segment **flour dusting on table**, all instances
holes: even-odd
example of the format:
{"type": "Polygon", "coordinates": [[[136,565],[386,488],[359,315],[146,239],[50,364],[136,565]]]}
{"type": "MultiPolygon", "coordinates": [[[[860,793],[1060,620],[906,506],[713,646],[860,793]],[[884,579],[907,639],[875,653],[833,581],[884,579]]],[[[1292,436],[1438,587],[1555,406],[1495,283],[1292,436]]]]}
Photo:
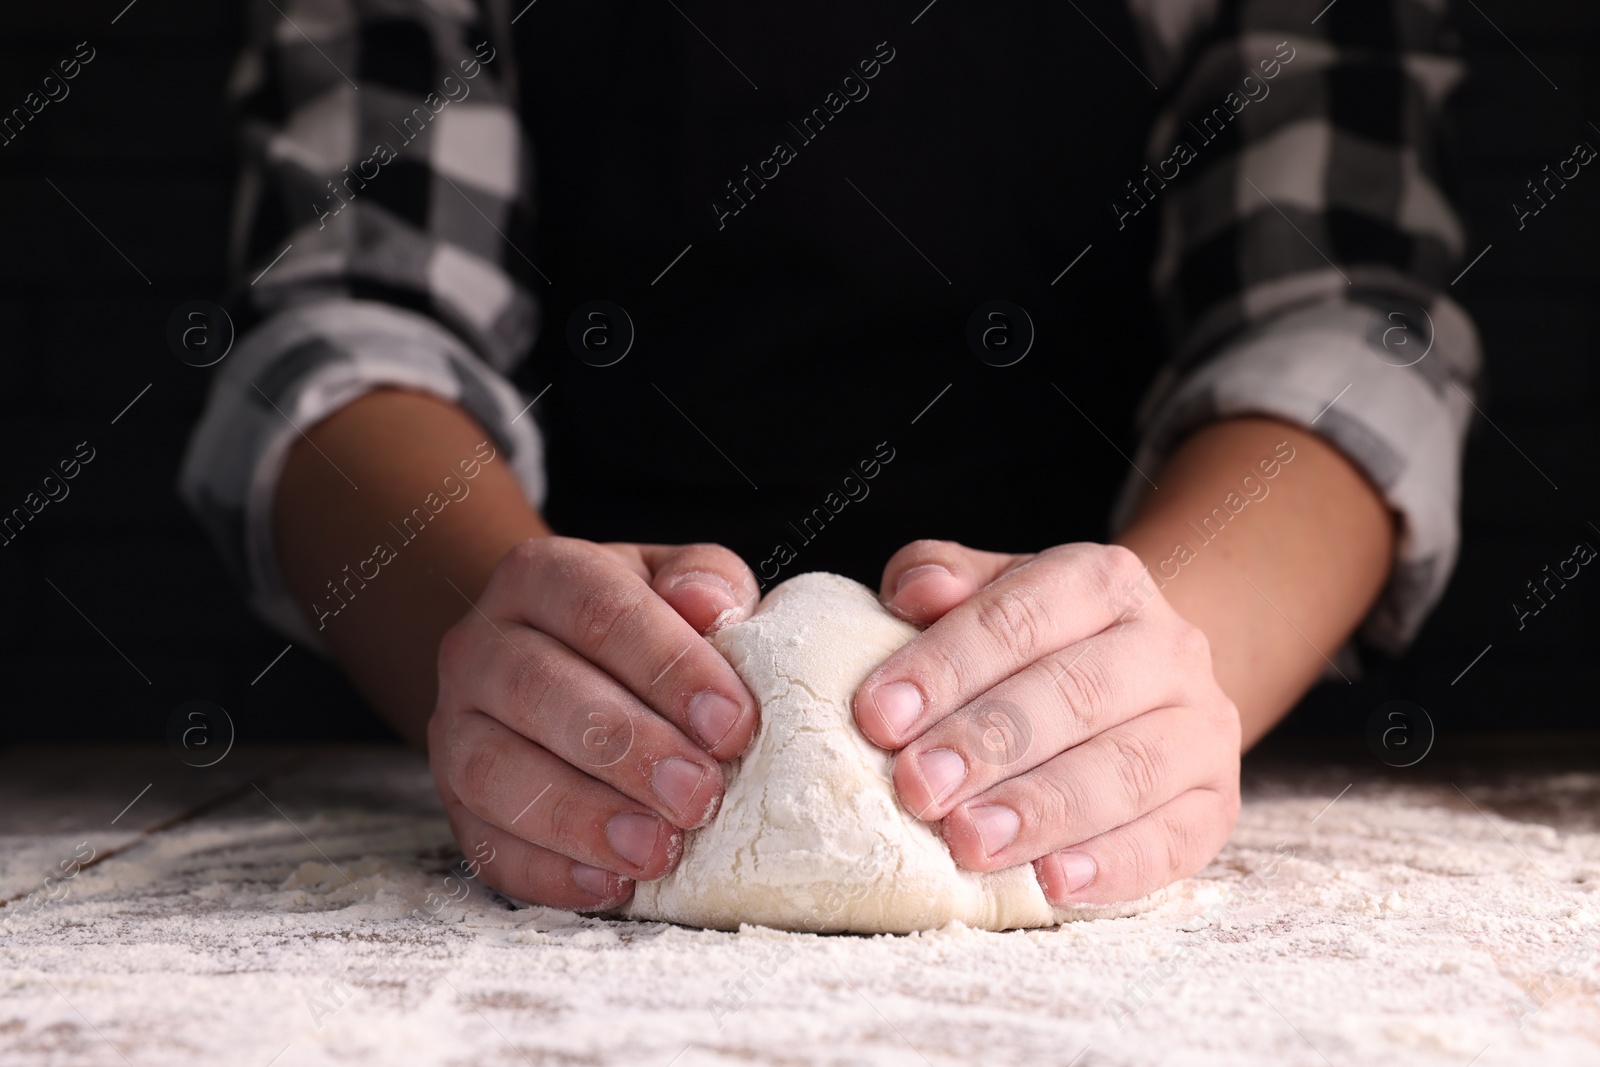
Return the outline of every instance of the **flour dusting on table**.
{"type": "MultiPolygon", "coordinates": [[[[1218,860],[1172,899],[1143,915],[999,934],[959,926],[909,936],[798,935],[751,927],[729,934],[512,906],[474,881],[464,900],[418,916],[457,858],[421,762],[398,754],[326,762],[265,789],[295,826],[253,793],[195,823],[177,826],[73,879],[68,896],[0,932],[0,1062],[14,1066],[118,1063],[172,1067],[226,1063],[261,1067],[391,1065],[643,1064],[647,1066],[1036,1063],[1116,1064],[1467,1067],[1600,1063],[1600,828],[1558,830],[1493,814],[1526,803],[1555,809],[1564,795],[1592,807],[1600,776],[1578,773],[1550,783],[1510,780],[1487,787],[1401,786],[1365,778],[1327,807],[1354,772],[1261,774],[1249,782],[1239,829],[1218,860]]],[[[67,855],[80,836],[60,840],[0,838],[0,876],[16,877],[18,856],[67,855]]]]}

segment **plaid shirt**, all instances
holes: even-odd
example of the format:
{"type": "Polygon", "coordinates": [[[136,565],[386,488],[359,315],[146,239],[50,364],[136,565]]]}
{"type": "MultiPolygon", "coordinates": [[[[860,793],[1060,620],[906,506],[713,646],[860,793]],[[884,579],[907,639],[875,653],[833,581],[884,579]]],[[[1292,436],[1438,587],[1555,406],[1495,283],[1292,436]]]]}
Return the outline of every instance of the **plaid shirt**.
{"type": "MultiPolygon", "coordinates": [[[[1440,47],[1442,4],[1420,0],[1321,0],[1127,0],[1144,46],[1140,71],[1170,90],[1145,150],[1150,165],[1108,207],[1121,223],[1153,210],[1161,230],[1151,281],[1165,312],[1171,357],[1141,406],[1136,467],[1152,471],[1183,436],[1210,420],[1264,414],[1309,428],[1332,442],[1362,470],[1401,520],[1394,569],[1363,635],[1391,651],[1409,642],[1442,592],[1457,555],[1461,456],[1480,353],[1472,321],[1443,291],[1465,253],[1462,229],[1441,189],[1434,134],[1441,106],[1462,70],[1440,47]]],[[[535,505],[546,495],[540,433],[507,375],[526,357],[537,330],[538,304],[511,267],[518,253],[505,233],[532,217],[533,163],[516,111],[517,75],[507,0],[252,0],[250,39],[230,86],[243,118],[244,165],[232,237],[242,338],[219,372],[184,463],[179,490],[212,534],[258,612],[295,638],[320,645],[278,572],[269,515],[278,473],[299,433],[365,392],[390,385],[422,390],[459,404],[495,435],[535,505]],[[340,193],[383,169],[415,192],[413,214],[340,193]],[[397,153],[365,151],[400,137],[397,153]]],[[[1114,521],[1125,523],[1147,482],[1131,471],[1114,521]]]]}

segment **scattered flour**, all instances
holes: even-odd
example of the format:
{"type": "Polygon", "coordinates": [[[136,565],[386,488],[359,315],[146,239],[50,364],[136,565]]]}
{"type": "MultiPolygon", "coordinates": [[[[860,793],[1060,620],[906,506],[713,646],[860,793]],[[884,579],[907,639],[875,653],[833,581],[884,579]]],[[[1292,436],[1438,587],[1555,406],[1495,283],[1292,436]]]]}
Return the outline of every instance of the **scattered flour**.
{"type": "MultiPolygon", "coordinates": [[[[915,935],[814,935],[747,926],[729,933],[512,906],[480,885],[434,920],[414,914],[458,859],[420,759],[403,753],[368,749],[262,784],[284,816],[253,793],[78,874],[66,896],[0,931],[0,1062],[9,1067],[197,1067],[225,1063],[253,1067],[638,1064],[656,1067],[1024,1063],[1190,1067],[1376,1065],[1488,1067],[1600,1064],[1600,829],[1538,826],[1495,813],[1543,803],[1549,793],[1539,781],[1482,777],[1462,784],[1483,815],[1449,784],[1428,784],[1382,769],[1252,770],[1238,829],[1216,861],[1160,906],[1136,916],[993,934],[958,923],[915,935]]],[[[29,835],[0,836],[0,878],[42,877],[59,856],[29,835]]],[[[1593,808],[1600,797],[1600,774],[1563,780],[1564,798],[1593,808]]],[[[109,794],[106,819],[128,801],[109,794]]]]}

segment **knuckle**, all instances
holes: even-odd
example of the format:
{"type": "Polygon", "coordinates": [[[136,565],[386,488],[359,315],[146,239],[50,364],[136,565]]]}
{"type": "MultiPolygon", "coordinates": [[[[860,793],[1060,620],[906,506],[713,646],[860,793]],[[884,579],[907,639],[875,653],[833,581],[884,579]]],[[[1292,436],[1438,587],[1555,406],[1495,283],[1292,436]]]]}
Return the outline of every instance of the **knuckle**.
{"type": "Polygon", "coordinates": [[[577,857],[592,851],[582,846],[579,828],[587,824],[584,800],[572,790],[552,790],[550,804],[545,813],[545,823],[547,830],[544,840],[540,842],[544,847],[570,857],[577,857]]]}
{"type": "Polygon", "coordinates": [[[594,543],[580,539],[556,535],[528,538],[515,546],[505,558],[502,565],[522,574],[534,584],[559,583],[579,580],[587,567],[594,561],[597,547],[594,543]]]}
{"type": "Polygon", "coordinates": [[[1212,724],[1221,739],[1226,742],[1230,768],[1236,781],[1242,735],[1242,725],[1238,709],[1232,700],[1223,695],[1216,703],[1212,724]]]}
{"type": "Polygon", "coordinates": [[[654,672],[652,679],[645,688],[648,695],[643,698],[651,704],[660,699],[670,700],[684,691],[685,687],[694,687],[701,678],[715,669],[715,662],[708,668],[706,661],[698,654],[702,649],[691,641],[668,655],[669,648],[663,648],[653,653],[661,664],[659,668],[651,668],[654,672]]]}
{"type": "Polygon", "coordinates": [[[1223,821],[1222,828],[1225,836],[1231,833],[1237,823],[1241,811],[1242,801],[1241,793],[1238,785],[1238,777],[1235,773],[1228,787],[1220,791],[1223,821]]]}
{"type": "Polygon", "coordinates": [[[493,784],[503,779],[505,767],[502,746],[491,743],[480,743],[457,755],[459,761],[456,793],[464,799],[468,797],[478,800],[490,791],[493,784]]]}
{"type": "Polygon", "coordinates": [[[1116,614],[1120,615],[1136,606],[1137,596],[1133,594],[1138,588],[1144,573],[1144,564],[1132,550],[1120,545],[1107,545],[1097,554],[1093,568],[1096,580],[1106,600],[1116,614]]]}
{"type": "Polygon", "coordinates": [[[1120,873],[1120,880],[1143,889],[1158,881],[1161,867],[1166,858],[1167,850],[1157,838],[1162,834],[1158,823],[1152,833],[1129,832],[1113,836],[1109,850],[1124,869],[1120,873]]]}
{"type": "Polygon", "coordinates": [[[448,629],[440,639],[436,657],[436,668],[441,678],[450,676],[466,663],[472,641],[470,620],[464,619],[448,629]]]}
{"type": "Polygon", "coordinates": [[[1099,719],[1101,710],[1111,706],[1114,696],[1114,682],[1102,663],[1092,656],[1080,655],[1061,666],[1054,680],[1072,727],[1079,732],[1092,732],[1099,719]]]}
{"type": "Polygon", "coordinates": [[[1052,837],[1070,824],[1075,813],[1087,810],[1078,788],[1071,781],[1049,776],[1040,776],[1028,783],[1029,787],[1021,791],[1019,807],[1023,823],[1052,837]]]}
{"type": "Polygon", "coordinates": [[[1172,652],[1176,661],[1187,666],[1211,666],[1211,649],[1209,640],[1203,630],[1193,624],[1185,622],[1178,627],[1174,635],[1172,652]]]}
{"type": "Polygon", "coordinates": [[[1195,856],[1200,854],[1199,829],[1192,821],[1175,816],[1162,816],[1157,820],[1159,849],[1152,849],[1148,860],[1164,864],[1158,868],[1149,868],[1152,874],[1172,878],[1184,874],[1195,856]]]}
{"type": "Polygon", "coordinates": [[[1102,566],[1109,576],[1119,581],[1132,579],[1143,573],[1144,565],[1141,559],[1133,550],[1118,544],[1105,545],[1102,555],[1102,566]]]}
{"type": "Polygon", "coordinates": [[[963,748],[998,777],[1003,776],[1006,770],[1027,758],[1032,749],[1036,731],[1032,716],[1027,709],[1007,699],[985,698],[968,707],[963,748]]]}
{"type": "Polygon", "coordinates": [[[436,781],[449,789],[448,761],[443,756],[448,750],[447,736],[449,728],[445,707],[442,701],[435,706],[426,724],[426,742],[430,768],[436,781]]]}
{"type": "Polygon", "coordinates": [[[984,659],[965,642],[951,649],[942,660],[928,664],[925,670],[914,673],[913,678],[925,695],[925,705],[939,705],[946,693],[961,694],[983,691],[984,659]]]}
{"type": "Polygon", "coordinates": [[[550,696],[554,686],[550,673],[538,664],[537,658],[528,656],[513,646],[497,649],[494,669],[504,707],[528,719],[534,718],[550,696]]]}
{"type": "Polygon", "coordinates": [[[502,566],[517,571],[528,571],[537,570],[549,556],[558,539],[553,537],[536,537],[523,540],[508,550],[502,561],[502,566]]]}
{"type": "Polygon", "coordinates": [[[588,646],[587,651],[596,651],[641,607],[646,598],[652,594],[635,579],[611,578],[591,582],[580,594],[574,608],[574,630],[588,646]]]}
{"type": "Polygon", "coordinates": [[[1157,747],[1131,734],[1122,734],[1111,739],[1112,751],[1116,771],[1127,799],[1140,814],[1148,810],[1159,792],[1164,776],[1164,758],[1157,747]]]}
{"type": "Polygon", "coordinates": [[[636,734],[633,717],[612,699],[598,699],[584,702],[568,712],[561,728],[567,735],[563,742],[557,743],[554,748],[574,752],[575,758],[592,768],[613,767],[632,751],[636,734]]]}
{"type": "Polygon", "coordinates": [[[493,866],[485,868],[485,879],[499,891],[536,903],[544,896],[550,881],[550,862],[546,853],[536,848],[519,848],[512,850],[513,865],[507,874],[503,876],[493,870],[493,866]],[[491,876],[502,879],[498,882],[491,880],[491,876]]]}
{"type": "Polygon", "coordinates": [[[1030,656],[1039,649],[1044,634],[1048,629],[1048,612],[1036,594],[1023,587],[997,589],[990,595],[979,600],[976,606],[977,623],[1001,646],[1030,656]]]}

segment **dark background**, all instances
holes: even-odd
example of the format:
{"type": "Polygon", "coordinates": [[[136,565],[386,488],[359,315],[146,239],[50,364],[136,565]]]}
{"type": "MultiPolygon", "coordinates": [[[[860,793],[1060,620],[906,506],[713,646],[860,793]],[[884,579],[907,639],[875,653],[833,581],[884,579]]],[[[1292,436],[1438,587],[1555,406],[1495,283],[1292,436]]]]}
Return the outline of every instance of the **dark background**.
{"type": "MultiPolygon", "coordinates": [[[[112,25],[127,0],[66,5],[16,1],[0,7],[0,108],[10,110],[85,39],[98,51],[63,101],[49,105],[0,155],[0,335],[6,375],[0,399],[0,511],[9,511],[85,439],[97,452],[62,502],[50,504],[0,556],[0,678],[5,698],[0,740],[161,740],[178,705],[201,698],[227,707],[243,741],[380,737],[388,732],[330,668],[302,649],[291,649],[256,686],[250,683],[288,644],[249,615],[173,488],[185,438],[202,404],[209,373],[183,365],[166,346],[167,319],[185,300],[220,298],[235,156],[222,92],[242,29],[238,4],[216,0],[141,0],[112,25]],[[138,267],[130,266],[63,197],[65,193],[138,267]],[[148,383],[152,387],[114,426],[110,422],[148,383]]],[[[1471,76],[1452,104],[1457,201],[1469,224],[1469,257],[1493,246],[1453,291],[1479,322],[1489,365],[1481,405],[1494,425],[1476,424],[1467,455],[1464,552],[1452,587],[1412,652],[1398,663],[1368,654],[1358,683],[1320,686],[1288,722],[1289,732],[1360,732],[1383,701],[1403,697],[1423,705],[1443,732],[1600,726],[1592,689],[1600,640],[1600,578],[1584,572],[1520,633],[1511,603],[1543,568],[1569,556],[1580,538],[1599,545],[1593,357],[1600,174],[1588,168],[1520,233],[1510,205],[1526,181],[1568,156],[1580,139],[1600,146],[1593,77],[1600,8],[1580,2],[1481,1],[1454,11],[1471,76]]],[[[1132,425],[1105,427],[1131,453],[1132,425]]]]}

